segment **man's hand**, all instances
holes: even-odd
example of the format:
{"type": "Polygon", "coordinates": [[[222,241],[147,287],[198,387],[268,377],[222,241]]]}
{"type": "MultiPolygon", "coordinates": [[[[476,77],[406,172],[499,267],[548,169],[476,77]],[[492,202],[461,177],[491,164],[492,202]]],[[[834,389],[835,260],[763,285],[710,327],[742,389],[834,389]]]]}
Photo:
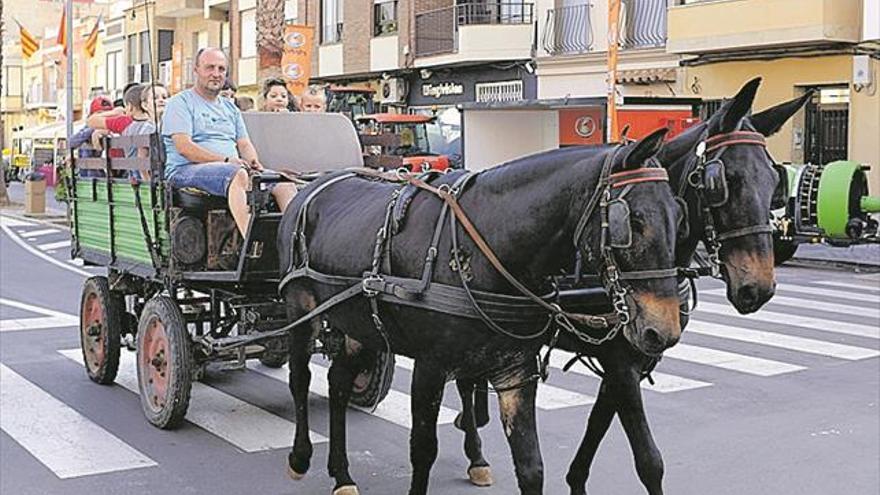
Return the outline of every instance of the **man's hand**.
{"type": "Polygon", "coordinates": [[[105,129],[97,129],[93,131],[91,139],[92,147],[97,150],[103,150],[103,138],[109,135],[111,133],[105,129]]]}
{"type": "Polygon", "coordinates": [[[262,171],[265,169],[264,168],[258,159],[255,159],[251,160],[249,164],[248,164],[251,169],[258,171],[262,171]]]}

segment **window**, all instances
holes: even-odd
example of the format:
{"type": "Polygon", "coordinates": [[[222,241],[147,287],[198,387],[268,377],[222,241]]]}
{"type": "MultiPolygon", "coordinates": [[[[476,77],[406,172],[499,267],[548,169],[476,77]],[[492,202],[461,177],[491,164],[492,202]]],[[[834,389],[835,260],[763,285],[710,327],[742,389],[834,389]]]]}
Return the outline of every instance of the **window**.
{"type": "Polygon", "coordinates": [[[22,68],[19,66],[6,66],[3,74],[3,96],[9,96],[18,97],[22,96],[22,68]]]}
{"type": "Polygon", "coordinates": [[[158,30],[158,62],[164,62],[172,59],[172,48],[174,41],[174,31],[170,30],[158,30]]]}
{"type": "Polygon", "coordinates": [[[321,34],[321,43],[336,43],[342,41],[343,29],[343,0],[321,0],[322,27],[321,34]]]}
{"type": "Polygon", "coordinates": [[[285,0],[284,5],[284,17],[286,21],[296,20],[298,16],[298,4],[297,0],[285,0]]]}
{"type": "Polygon", "coordinates": [[[705,122],[709,120],[715,112],[716,113],[724,103],[724,99],[708,99],[701,102],[700,106],[699,117],[701,121],[705,122]]]}
{"type": "Polygon", "coordinates": [[[523,98],[523,82],[519,80],[500,82],[490,83],[479,83],[475,85],[476,99],[477,102],[505,102],[518,101],[523,98]]]}
{"type": "Polygon", "coordinates": [[[241,58],[249,58],[256,57],[257,53],[256,36],[256,22],[255,18],[256,10],[252,9],[241,13],[241,58]]]}
{"type": "Polygon", "coordinates": [[[228,56],[230,53],[230,25],[229,21],[225,21],[221,23],[220,30],[220,47],[228,56]]]}
{"type": "Polygon", "coordinates": [[[397,20],[397,12],[398,0],[375,0],[373,16],[373,36],[381,36],[395,33],[398,31],[397,20]]]}
{"type": "Polygon", "coordinates": [[[106,88],[111,94],[115,94],[115,91],[120,90],[123,85],[121,83],[120,70],[122,54],[120,51],[106,53],[106,88]]]}

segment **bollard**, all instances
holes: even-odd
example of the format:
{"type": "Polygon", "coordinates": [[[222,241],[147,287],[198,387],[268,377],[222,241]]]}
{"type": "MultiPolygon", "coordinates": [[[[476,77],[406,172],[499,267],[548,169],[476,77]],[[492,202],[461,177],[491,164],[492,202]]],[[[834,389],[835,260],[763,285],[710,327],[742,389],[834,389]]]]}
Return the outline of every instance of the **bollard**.
{"type": "Polygon", "coordinates": [[[25,180],[25,215],[44,215],[46,207],[46,182],[44,176],[39,173],[30,173],[25,180]]]}

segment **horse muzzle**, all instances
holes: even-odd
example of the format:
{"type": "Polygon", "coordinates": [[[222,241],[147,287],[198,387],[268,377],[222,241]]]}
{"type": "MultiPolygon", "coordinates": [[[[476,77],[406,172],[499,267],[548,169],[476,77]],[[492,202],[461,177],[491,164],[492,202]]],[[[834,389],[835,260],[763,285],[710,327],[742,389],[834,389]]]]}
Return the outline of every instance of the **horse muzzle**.
{"type": "Polygon", "coordinates": [[[762,256],[751,253],[731,253],[724,262],[722,274],[727,285],[727,298],[740,314],[747,314],[755,312],[771,299],[775,292],[775,274],[772,256],[762,256]]]}

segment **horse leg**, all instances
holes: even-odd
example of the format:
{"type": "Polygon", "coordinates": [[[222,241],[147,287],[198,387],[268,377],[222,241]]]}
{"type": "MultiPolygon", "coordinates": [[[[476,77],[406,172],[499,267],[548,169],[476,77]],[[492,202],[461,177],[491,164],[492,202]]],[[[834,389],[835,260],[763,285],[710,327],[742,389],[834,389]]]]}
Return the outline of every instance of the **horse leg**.
{"type": "Polygon", "coordinates": [[[309,431],[308,406],[308,399],[311,374],[308,365],[310,360],[311,332],[304,328],[300,328],[293,331],[289,339],[289,388],[294,400],[296,423],[294,440],[292,449],[288,457],[288,473],[295,481],[303,478],[310,467],[310,462],[313,452],[309,431]]]}
{"type": "Polygon", "coordinates": [[[662,479],[664,472],[664,466],[661,454],[655,443],[648,425],[639,385],[640,378],[638,369],[633,367],[628,372],[621,374],[621,382],[616,384],[615,391],[618,392],[617,409],[619,416],[634,455],[636,468],[640,479],[650,495],[662,495],[662,479]]]}
{"type": "Polygon", "coordinates": [[[357,356],[350,356],[344,353],[333,360],[328,373],[330,402],[330,451],[328,461],[328,474],[337,481],[332,495],[357,495],[358,491],[356,484],[350,476],[346,440],[346,416],[348,404],[353,384],[359,369],[364,368],[358,365],[364,360],[375,359],[375,353],[367,351],[360,351],[357,356]]]}
{"type": "Polygon", "coordinates": [[[436,433],[437,421],[446,379],[446,371],[421,360],[416,360],[412,378],[411,391],[412,428],[410,442],[410,457],[413,471],[409,495],[421,495],[426,494],[429,480],[430,470],[437,456],[437,437],[436,433]]]}
{"type": "Polygon", "coordinates": [[[521,495],[539,495],[543,493],[543,465],[538,438],[536,425],[535,404],[537,385],[536,381],[531,381],[526,384],[513,389],[504,389],[498,393],[498,398],[502,424],[513,458],[518,483],[521,495]]]}
{"type": "Polygon", "coordinates": [[[487,425],[490,421],[488,409],[488,383],[486,379],[481,379],[474,382],[475,386],[473,395],[474,397],[474,414],[477,428],[481,428],[487,425]]]}
{"type": "Polygon", "coordinates": [[[616,412],[613,395],[613,391],[609,391],[609,387],[614,388],[607,380],[603,380],[600,386],[599,393],[590,413],[585,433],[579,448],[570,465],[566,480],[570,488],[570,495],[587,495],[585,486],[590,472],[590,467],[601,441],[607,432],[616,412]]]}
{"type": "Polygon", "coordinates": [[[456,384],[462,403],[462,411],[456,419],[456,425],[465,432],[464,451],[470,462],[467,472],[470,482],[477,486],[492,486],[493,481],[489,464],[483,457],[481,440],[477,427],[475,406],[474,402],[475,394],[475,382],[467,379],[457,379],[456,384]]]}

